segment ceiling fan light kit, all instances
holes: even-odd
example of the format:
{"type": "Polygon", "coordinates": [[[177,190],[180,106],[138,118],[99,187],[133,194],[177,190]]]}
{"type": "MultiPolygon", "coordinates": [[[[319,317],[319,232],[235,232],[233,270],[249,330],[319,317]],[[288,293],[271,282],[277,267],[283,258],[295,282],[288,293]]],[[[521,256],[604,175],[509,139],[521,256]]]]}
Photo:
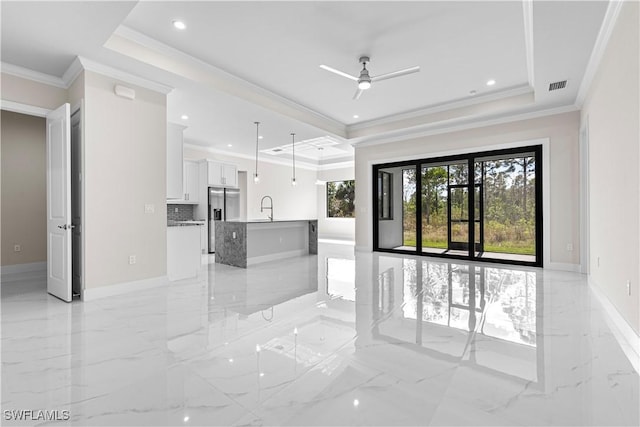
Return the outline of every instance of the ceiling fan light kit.
{"type": "Polygon", "coordinates": [[[373,82],[380,81],[415,73],[420,71],[420,67],[416,66],[409,68],[393,72],[371,77],[366,66],[370,59],[368,56],[360,56],[359,61],[363,66],[363,67],[358,77],[349,74],[323,64],[319,67],[325,70],[357,82],[357,90],[353,97],[354,100],[359,98],[362,94],[363,91],[371,88],[373,82]]]}

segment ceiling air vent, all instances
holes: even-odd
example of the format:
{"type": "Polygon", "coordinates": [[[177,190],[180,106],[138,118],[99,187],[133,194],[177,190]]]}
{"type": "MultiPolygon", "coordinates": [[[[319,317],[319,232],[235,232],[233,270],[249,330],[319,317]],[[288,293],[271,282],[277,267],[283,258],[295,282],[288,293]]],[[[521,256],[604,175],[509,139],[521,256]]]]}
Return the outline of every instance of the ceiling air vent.
{"type": "Polygon", "coordinates": [[[549,91],[552,91],[562,89],[566,87],[567,81],[568,80],[562,80],[564,81],[560,81],[552,83],[549,86],[549,91]]]}
{"type": "Polygon", "coordinates": [[[276,148],[271,151],[275,152],[280,152],[283,150],[280,148],[276,148]]]}

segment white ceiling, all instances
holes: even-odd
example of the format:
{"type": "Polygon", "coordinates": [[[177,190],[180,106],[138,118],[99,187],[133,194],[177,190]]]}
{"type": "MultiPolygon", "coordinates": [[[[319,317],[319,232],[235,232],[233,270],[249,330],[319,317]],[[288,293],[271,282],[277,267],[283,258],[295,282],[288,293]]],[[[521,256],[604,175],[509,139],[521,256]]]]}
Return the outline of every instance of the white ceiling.
{"type": "Polygon", "coordinates": [[[265,2],[163,2],[2,2],[2,62],[60,77],[78,55],[175,88],[168,96],[168,120],[188,125],[185,136],[191,143],[248,156],[255,152],[255,121],[261,121],[261,150],[289,144],[291,131],[299,141],[330,136],[337,143],[321,153],[323,162],[343,161],[353,155],[350,143],[383,137],[388,130],[407,132],[443,121],[481,119],[488,110],[503,116],[573,105],[608,4],[596,1],[488,1],[265,2]],[[318,68],[322,63],[357,76],[361,67],[356,60],[363,54],[372,57],[369,66],[372,76],[419,65],[420,73],[378,82],[357,101],[352,99],[356,83],[318,68]],[[548,93],[548,83],[568,79],[567,89],[548,93]],[[184,20],[188,29],[179,32],[170,23],[175,19],[184,20]],[[486,86],[488,79],[496,79],[496,86],[486,86]],[[180,121],[181,114],[189,115],[189,121],[180,121]],[[475,108],[461,112],[460,108],[471,105],[475,108]]]}

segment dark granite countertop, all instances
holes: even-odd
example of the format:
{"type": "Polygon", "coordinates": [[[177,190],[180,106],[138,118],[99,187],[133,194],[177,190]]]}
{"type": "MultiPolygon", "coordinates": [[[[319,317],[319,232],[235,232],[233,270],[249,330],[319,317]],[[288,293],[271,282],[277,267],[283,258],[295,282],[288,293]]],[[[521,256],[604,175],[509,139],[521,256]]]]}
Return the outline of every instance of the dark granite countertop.
{"type": "Polygon", "coordinates": [[[205,221],[197,221],[193,220],[187,221],[175,221],[171,220],[167,221],[167,227],[184,226],[200,226],[205,225],[205,221]]]}
{"type": "Polygon", "coordinates": [[[268,219],[249,219],[247,220],[227,220],[226,222],[242,223],[246,223],[250,224],[255,223],[271,223],[292,222],[300,222],[317,221],[317,219],[275,219],[272,221],[268,219]]]}

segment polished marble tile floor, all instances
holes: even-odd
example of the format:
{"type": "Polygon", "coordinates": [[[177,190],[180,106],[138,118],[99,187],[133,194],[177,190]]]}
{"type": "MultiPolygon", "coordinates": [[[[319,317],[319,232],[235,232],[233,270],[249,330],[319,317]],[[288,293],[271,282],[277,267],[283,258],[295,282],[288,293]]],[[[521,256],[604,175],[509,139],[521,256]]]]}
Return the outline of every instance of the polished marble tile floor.
{"type": "Polygon", "coordinates": [[[578,274],[382,254],[356,253],[352,246],[321,244],[319,255],[258,265],[246,270],[218,264],[206,265],[198,278],[147,290],[81,303],[66,304],[44,293],[43,275],[3,276],[1,305],[3,425],[56,424],[42,420],[27,422],[7,420],[7,410],[67,410],[70,418],[57,424],[84,425],[615,425],[639,425],[639,379],[605,322],[605,314],[583,277],[578,274]]]}

